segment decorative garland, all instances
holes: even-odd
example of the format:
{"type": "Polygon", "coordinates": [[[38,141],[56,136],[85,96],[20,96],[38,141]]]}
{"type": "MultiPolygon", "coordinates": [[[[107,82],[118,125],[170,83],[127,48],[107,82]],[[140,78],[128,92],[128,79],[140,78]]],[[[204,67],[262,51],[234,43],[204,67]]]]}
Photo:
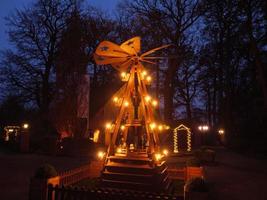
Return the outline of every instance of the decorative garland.
{"type": "Polygon", "coordinates": [[[187,132],[187,150],[188,152],[191,151],[191,133],[190,129],[185,126],[182,124],[180,125],[174,129],[173,133],[174,133],[173,139],[174,143],[174,148],[173,152],[175,153],[179,153],[178,137],[178,131],[181,130],[186,130],[187,132]]]}

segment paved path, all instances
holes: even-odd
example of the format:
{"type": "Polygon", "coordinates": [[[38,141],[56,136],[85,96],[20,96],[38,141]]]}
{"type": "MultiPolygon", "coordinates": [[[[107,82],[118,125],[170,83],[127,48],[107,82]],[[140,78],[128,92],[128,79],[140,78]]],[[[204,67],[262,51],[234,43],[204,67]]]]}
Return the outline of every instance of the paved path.
{"type": "Polygon", "coordinates": [[[0,154],[0,200],[28,200],[29,182],[30,177],[33,176],[35,170],[39,167],[45,163],[53,164],[58,172],[77,167],[82,164],[88,163],[87,159],[74,158],[70,157],[56,157],[40,155],[30,154],[11,154],[7,155],[3,154],[0,154]]]}
{"type": "Polygon", "coordinates": [[[263,160],[251,158],[231,152],[231,151],[222,148],[217,150],[216,158],[217,164],[216,166],[207,166],[207,174],[206,174],[208,182],[210,183],[212,200],[267,200],[267,160],[263,160]]]}

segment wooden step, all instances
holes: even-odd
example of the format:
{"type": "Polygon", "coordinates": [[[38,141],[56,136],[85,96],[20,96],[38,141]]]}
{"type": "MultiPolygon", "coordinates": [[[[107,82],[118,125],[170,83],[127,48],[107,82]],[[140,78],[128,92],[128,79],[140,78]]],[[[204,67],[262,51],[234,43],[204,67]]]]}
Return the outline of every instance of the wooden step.
{"type": "Polygon", "coordinates": [[[106,170],[102,173],[102,177],[105,179],[119,180],[123,181],[138,182],[146,182],[148,183],[153,181],[155,177],[154,176],[153,174],[140,174],[126,173],[122,173],[110,172],[106,170]]]}
{"type": "Polygon", "coordinates": [[[137,182],[123,181],[112,180],[106,179],[102,179],[102,186],[107,187],[113,188],[130,189],[137,190],[150,191],[153,187],[153,183],[148,184],[146,183],[137,182]]]}

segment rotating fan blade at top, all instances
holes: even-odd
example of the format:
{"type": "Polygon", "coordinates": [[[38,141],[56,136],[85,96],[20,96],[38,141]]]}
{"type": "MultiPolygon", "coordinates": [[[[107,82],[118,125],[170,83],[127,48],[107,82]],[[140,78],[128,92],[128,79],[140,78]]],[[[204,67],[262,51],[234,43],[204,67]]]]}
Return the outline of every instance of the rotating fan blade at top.
{"type": "Polygon", "coordinates": [[[139,37],[136,37],[132,38],[126,41],[119,46],[128,53],[133,56],[136,56],[140,51],[140,42],[141,38],[139,37]]]}
{"type": "Polygon", "coordinates": [[[161,49],[169,47],[171,45],[165,45],[151,50],[146,52],[140,56],[138,56],[138,52],[139,53],[141,48],[140,46],[140,42],[141,38],[139,37],[134,37],[122,43],[120,46],[111,42],[107,41],[104,41],[99,44],[95,52],[94,57],[96,64],[103,65],[111,64],[114,68],[120,71],[125,70],[132,65],[137,62],[144,62],[152,64],[157,64],[148,60],[154,59],[157,57],[149,57],[148,56],[147,61],[145,56],[149,55],[161,49]]]}
{"type": "Polygon", "coordinates": [[[168,45],[164,45],[160,47],[155,48],[144,53],[140,56],[142,58],[155,52],[161,49],[166,48],[172,45],[168,44],[168,45]]]}

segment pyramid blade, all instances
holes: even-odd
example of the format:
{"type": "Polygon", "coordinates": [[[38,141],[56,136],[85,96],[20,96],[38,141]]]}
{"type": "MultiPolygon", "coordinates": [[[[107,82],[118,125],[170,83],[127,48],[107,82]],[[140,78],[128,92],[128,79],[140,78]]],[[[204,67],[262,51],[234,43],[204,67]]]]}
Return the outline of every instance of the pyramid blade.
{"type": "Polygon", "coordinates": [[[156,65],[155,64],[157,63],[149,61],[144,59],[140,59],[140,61],[152,64],[156,65]]]}
{"type": "Polygon", "coordinates": [[[126,61],[121,63],[116,63],[112,64],[113,67],[120,71],[124,71],[128,69],[127,68],[131,66],[133,62],[130,58],[129,60],[126,61]]]}
{"type": "Polygon", "coordinates": [[[136,37],[132,38],[126,41],[119,46],[125,51],[131,55],[137,55],[138,52],[140,52],[140,42],[141,38],[139,37],[136,37]]]}
{"type": "Polygon", "coordinates": [[[116,44],[113,43],[108,41],[104,41],[100,43],[97,48],[95,52],[97,55],[102,56],[119,57],[125,57],[131,55],[125,51],[116,44]]]}
{"type": "Polygon", "coordinates": [[[172,45],[169,45],[171,44],[167,45],[164,45],[160,47],[158,47],[146,52],[147,53],[142,54],[141,57],[144,57],[157,51],[161,49],[166,48],[172,45]]]}
{"type": "Polygon", "coordinates": [[[100,56],[96,54],[94,54],[94,59],[96,63],[96,64],[101,65],[103,65],[115,63],[119,63],[127,61],[130,58],[126,57],[114,57],[104,56],[100,56]]]}

